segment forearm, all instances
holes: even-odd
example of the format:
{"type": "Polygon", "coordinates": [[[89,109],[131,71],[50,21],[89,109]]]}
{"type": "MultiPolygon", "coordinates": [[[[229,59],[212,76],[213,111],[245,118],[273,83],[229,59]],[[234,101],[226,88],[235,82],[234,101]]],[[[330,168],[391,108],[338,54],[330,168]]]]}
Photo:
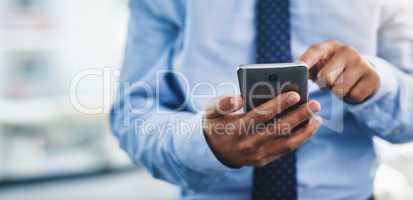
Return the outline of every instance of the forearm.
{"type": "Polygon", "coordinates": [[[149,110],[143,114],[135,114],[125,108],[117,109],[112,109],[110,121],[113,132],[118,139],[121,147],[135,163],[139,163],[146,167],[153,176],[170,182],[179,185],[184,186],[193,181],[195,182],[208,177],[204,174],[220,173],[230,169],[221,164],[215,157],[205,140],[201,126],[201,118],[199,115],[187,112],[180,112],[172,111],[163,107],[149,110]]]}

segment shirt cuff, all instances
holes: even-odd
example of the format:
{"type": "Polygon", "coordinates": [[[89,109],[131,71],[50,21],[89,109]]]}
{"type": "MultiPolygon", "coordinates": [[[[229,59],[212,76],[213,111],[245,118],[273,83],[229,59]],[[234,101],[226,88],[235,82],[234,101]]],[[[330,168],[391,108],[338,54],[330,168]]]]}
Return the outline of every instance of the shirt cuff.
{"type": "Polygon", "coordinates": [[[223,172],[232,171],[237,170],[229,167],[228,167],[220,162],[216,157],[213,152],[206,140],[205,135],[203,131],[202,124],[202,114],[198,114],[190,118],[183,120],[184,126],[193,127],[181,133],[185,133],[182,135],[173,137],[173,141],[177,157],[179,162],[185,166],[195,171],[206,172],[223,172]]]}
{"type": "Polygon", "coordinates": [[[350,112],[355,112],[364,111],[365,108],[370,107],[380,100],[390,98],[388,99],[393,99],[393,97],[397,95],[398,87],[399,87],[395,73],[392,65],[386,61],[382,59],[375,57],[365,57],[373,66],[373,67],[378,74],[380,78],[380,86],[376,93],[371,97],[364,102],[359,104],[346,104],[350,112]]]}

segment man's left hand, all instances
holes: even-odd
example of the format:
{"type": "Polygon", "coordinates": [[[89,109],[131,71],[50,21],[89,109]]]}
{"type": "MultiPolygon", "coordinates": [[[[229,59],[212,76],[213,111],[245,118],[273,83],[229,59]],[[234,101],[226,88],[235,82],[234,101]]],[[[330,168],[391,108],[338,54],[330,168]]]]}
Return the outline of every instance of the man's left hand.
{"type": "Polygon", "coordinates": [[[328,88],[337,96],[350,103],[360,103],[364,101],[369,97],[375,94],[380,85],[380,78],[369,62],[364,59],[355,49],[333,40],[329,40],[318,44],[313,45],[301,56],[300,60],[309,66],[310,78],[316,82],[321,88],[328,88]]]}

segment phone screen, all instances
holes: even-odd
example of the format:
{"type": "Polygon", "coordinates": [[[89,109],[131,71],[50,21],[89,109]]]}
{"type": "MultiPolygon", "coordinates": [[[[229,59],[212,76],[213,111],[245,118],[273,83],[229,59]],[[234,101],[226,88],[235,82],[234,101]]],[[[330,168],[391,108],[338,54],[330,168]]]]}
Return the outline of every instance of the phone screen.
{"type": "Polygon", "coordinates": [[[247,112],[277,96],[282,93],[290,91],[296,91],[301,96],[301,100],[297,105],[293,106],[281,113],[278,117],[294,109],[304,103],[308,101],[308,69],[305,65],[292,63],[287,63],[283,64],[265,64],[243,65],[239,67],[237,72],[238,76],[241,93],[245,103],[245,111],[247,112]]]}

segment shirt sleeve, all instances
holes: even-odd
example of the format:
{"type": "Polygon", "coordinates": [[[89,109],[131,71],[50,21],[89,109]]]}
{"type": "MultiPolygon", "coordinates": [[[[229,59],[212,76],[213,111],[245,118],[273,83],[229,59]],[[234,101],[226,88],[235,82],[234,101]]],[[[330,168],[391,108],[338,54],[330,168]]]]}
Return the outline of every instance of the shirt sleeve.
{"type": "Polygon", "coordinates": [[[380,76],[381,84],[378,92],[364,103],[356,105],[348,105],[350,111],[364,124],[378,136],[390,142],[397,143],[403,143],[413,140],[413,20],[412,3],[408,0],[399,0],[395,2],[387,2],[393,5],[387,5],[383,8],[382,15],[382,24],[379,30],[378,41],[378,53],[376,57],[368,56],[367,58],[380,76]]]}
{"type": "MultiPolygon", "coordinates": [[[[179,32],[179,23],[173,22],[174,16],[166,17],[160,14],[165,5],[161,6],[152,0],[144,1],[130,1],[131,13],[129,23],[128,39],[123,67],[121,72],[117,97],[110,113],[110,123],[114,134],[118,139],[121,147],[136,164],[142,164],[153,176],[184,187],[189,184],[193,186],[208,178],[214,173],[221,173],[232,169],[225,166],[218,161],[209,147],[204,136],[201,124],[202,115],[192,112],[185,104],[185,97],[177,91],[177,85],[171,70],[170,58],[174,48],[179,32]]],[[[169,15],[174,15],[168,10],[169,15]]]]}

